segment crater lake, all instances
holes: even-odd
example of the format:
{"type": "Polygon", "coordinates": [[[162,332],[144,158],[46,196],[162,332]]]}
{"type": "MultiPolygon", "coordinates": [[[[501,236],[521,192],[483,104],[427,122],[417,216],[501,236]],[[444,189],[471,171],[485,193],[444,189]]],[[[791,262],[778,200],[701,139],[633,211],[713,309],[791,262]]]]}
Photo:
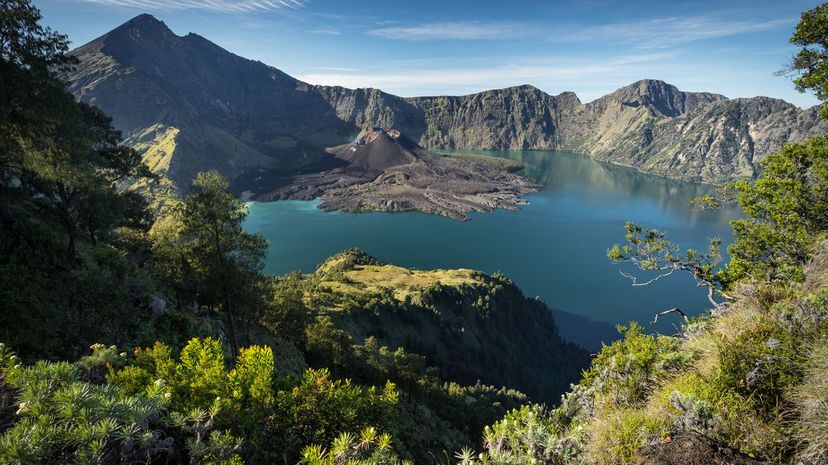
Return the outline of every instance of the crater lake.
{"type": "Polygon", "coordinates": [[[631,168],[599,162],[582,155],[548,151],[444,151],[440,152],[497,156],[520,161],[524,164],[523,175],[536,181],[542,189],[525,197],[529,203],[516,211],[499,210],[489,214],[472,214],[472,221],[462,222],[419,212],[391,213],[361,213],[327,212],[317,208],[319,201],[250,202],[245,230],[263,235],[269,242],[265,272],[278,275],[293,271],[312,272],[326,257],[355,246],[383,261],[410,268],[470,268],[492,273],[500,272],[512,279],[528,296],[541,298],[554,312],[562,336],[593,350],[616,336],[615,324],[637,321],[652,331],[673,334],[679,321],[676,314],[662,318],[656,327],[649,324],[656,313],[675,306],[694,316],[710,309],[705,289],[697,287],[693,278],[677,274],[643,287],[634,287],[619,271],[633,271],[610,262],[605,251],[615,243],[623,243],[627,220],[666,231],[668,238],[683,248],[706,249],[705,238],[720,237],[726,246],[731,240],[729,220],[739,215],[735,206],[708,212],[695,211],[689,202],[695,197],[715,191],[713,186],[677,181],[641,173],[631,168]]]}

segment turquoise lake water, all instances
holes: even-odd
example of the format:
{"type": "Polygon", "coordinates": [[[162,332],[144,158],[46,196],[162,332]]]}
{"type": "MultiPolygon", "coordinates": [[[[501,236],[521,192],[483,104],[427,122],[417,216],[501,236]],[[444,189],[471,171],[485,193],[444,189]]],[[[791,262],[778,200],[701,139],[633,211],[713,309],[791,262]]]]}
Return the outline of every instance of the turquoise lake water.
{"type": "Polygon", "coordinates": [[[522,161],[525,166],[523,174],[536,180],[544,189],[527,196],[529,203],[518,211],[498,211],[488,214],[474,214],[471,221],[461,222],[423,213],[330,213],[317,209],[318,201],[252,202],[245,229],[265,235],[270,243],[265,272],[279,275],[294,270],[310,272],[327,257],[347,248],[358,247],[385,262],[413,268],[468,268],[505,273],[530,297],[539,296],[555,313],[562,336],[591,348],[614,337],[613,325],[636,320],[655,331],[672,334],[676,319],[652,328],[648,323],[656,312],[677,306],[694,315],[709,308],[704,292],[687,276],[673,276],[646,287],[632,287],[630,281],[619,274],[619,267],[606,260],[606,248],[624,239],[624,225],[627,220],[668,231],[668,237],[683,247],[703,248],[709,237],[721,237],[727,244],[731,236],[728,221],[737,215],[734,209],[701,213],[692,210],[689,203],[694,197],[713,191],[710,186],[681,182],[644,174],[629,168],[602,163],[583,156],[559,152],[531,151],[473,151],[522,161]]]}

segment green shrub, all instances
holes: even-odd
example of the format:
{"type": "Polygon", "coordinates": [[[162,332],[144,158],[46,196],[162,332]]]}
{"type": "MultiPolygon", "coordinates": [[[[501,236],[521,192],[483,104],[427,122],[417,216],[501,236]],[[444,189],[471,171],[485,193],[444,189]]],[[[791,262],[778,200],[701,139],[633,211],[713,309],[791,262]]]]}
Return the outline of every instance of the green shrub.
{"type": "Polygon", "coordinates": [[[629,327],[618,326],[623,338],[603,347],[600,353],[594,358],[590,367],[584,374],[581,384],[592,390],[596,408],[634,407],[642,405],[661,380],[667,377],[670,373],[687,366],[692,361],[691,356],[681,350],[679,340],[671,337],[646,335],[639,324],[631,323],[629,327]]]}
{"type": "Polygon", "coordinates": [[[498,464],[516,464],[533,463],[556,464],[568,463],[581,452],[581,430],[577,428],[568,431],[569,436],[562,436],[562,431],[550,412],[540,405],[525,405],[520,408],[510,411],[501,420],[484,429],[484,447],[486,451],[484,458],[498,464]]]}
{"type": "Polygon", "coordinates": [[[319,370],[307,369],[304,374],[300,383],[291,389],[279,392],[273,414],[267,420],[268,435],[280,444],[280,449],[297,453],[305,446],[313,444],[329,444],[338,436],[344,432],[362,429],[374,425],[387,429],[391,427],[398,399],[398,394],[394,385],[390,382],[382,389],[361,386],[353,384],[348,380],[333,380],[326,369],[319,370]]]}
{"type": "Polygon", "coordinates": [[[779,413],[779,401],[787,390],[801,381],[800,368],[802,361],[801,341],[789,332],[783,330],[772,318],[760,317],[753,326],[733,337],[723,337],[717,340],[718,368],[714,381],[722,392],[729,390],[741,395],[751,403],[758,413],[769,419],[775,418],[779,413]]]}
{"type": "Polygon", "coordinates": [[[820,464],[828,462],[828,340],[822,339],[814,345],[807,364],[807,369],[804,382],[792,390],[792,397],[798,419],[793,429],[796,442],[802,446],[796,458],[804,464],[820,464]]]}
{"type": "Polygon", "coordinates": [[[392,447],[390,434],[378,434],[374,428],[369,427],[362,430],[358,437],[348,432],[343,433],[333,440],[328,451],[318,445],[310,446],[303,449],[301,463],[305,465],[337,465],[341,464],[358,465],[409,465],[411,463],[399,460],[392,447]]]}
{"type": "Polygon", "coordinates": [[[664,434],[669,431],[669,425],[659,419],[653,417],[645,410],[630,408],[621,408],[597,417],[588,427],[588,431],[590,439],[587,444],[587,457],[592,463],[605,464],[621,464],[634,463],[640,450],[646,446],[661,441],[664,434]]]}
{"type": "Polygon", "coordinates": [[[100,385],[92,384],[82,378],[82,371],[75,365],[64,362],[51,363],[41,361],[32,366],[17,366],[5,368],[3,378],[15,392],[17,409],[13,425],[0,436],[0,463],[8,464],[59,463],[121,463],[172,454],[173,441],[162,434],[162,413],[169,401],[159,389],[146,396],[127,396],[114,386],[107,384],[100,385]]]}

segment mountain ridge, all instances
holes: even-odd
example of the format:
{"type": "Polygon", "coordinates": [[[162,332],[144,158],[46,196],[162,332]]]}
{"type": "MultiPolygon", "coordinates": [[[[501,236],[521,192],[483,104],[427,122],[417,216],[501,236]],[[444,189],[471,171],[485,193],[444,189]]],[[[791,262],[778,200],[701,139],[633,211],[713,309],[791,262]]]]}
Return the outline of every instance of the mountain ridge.
{"type": "MultiPolygon", "coordinates": [[[[643,79],[584,104],[573,91],[552,95],[530,84],[489,90],[461,96],[400,97],[375,88],[349,88],[309,84],[261,62],[240,57],[194,33],[179,37],[153,15],[140,15],[72,52],[81,64],[66,76],[70,89],[80,100],[97,105],[110,114],[127,139],[138,134],[176,134],[170,162],[162,173],[184,190],[197,171],[216,168],[232,180],[255,170],[274,170],[285,173],[318,171],[329,168],[332,161],[325,148],[349,142],[363,127],[397,128],[423,147],[570,151],[666,177],[717,184],[738,178],[752,178],[759,172],[758,161],[788,142],[828,131],[828,123],[817,120],[815,108],[803,110],[789,104],[769,104],[766,97],[732,100],[718,94],[682,91],[664,81],[643,79]]],[[[155,147],[143,144],[145,155],[155,147]]]]}

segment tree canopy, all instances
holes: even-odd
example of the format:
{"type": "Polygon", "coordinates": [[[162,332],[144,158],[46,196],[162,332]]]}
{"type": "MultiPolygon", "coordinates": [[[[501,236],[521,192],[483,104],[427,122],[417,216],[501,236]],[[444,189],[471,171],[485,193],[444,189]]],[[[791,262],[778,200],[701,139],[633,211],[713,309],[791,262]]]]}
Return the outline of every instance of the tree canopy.
{"type": "MultiPolygon", "coordinates": [[[[814,8],[802,13],[800,21],[797,25],[794,33],[789,41],[801,48],[794,57],[785,71],[789,72],[797,76],[794,81],[797,90],[801,92],[811,91],[822,101],[828,100],[828,4],[822,4],[814,8]]],[[[828,117],[828,108],[824,107],[820,110],[821,117],[828,117]]]]}

